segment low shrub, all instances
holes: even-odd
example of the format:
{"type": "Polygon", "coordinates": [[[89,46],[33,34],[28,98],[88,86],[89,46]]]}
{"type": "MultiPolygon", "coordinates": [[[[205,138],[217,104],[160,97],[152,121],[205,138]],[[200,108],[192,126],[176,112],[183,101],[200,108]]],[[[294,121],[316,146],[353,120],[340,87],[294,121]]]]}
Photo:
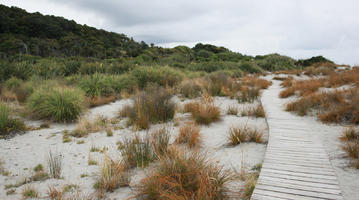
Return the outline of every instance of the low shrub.
{"type": "Polygon", "coordinates": [[[192,118],[197,122],[195,123],[208,125],[211,123],[219,120],[220,118],[220,108],[216,106],[215,106],[213,102],[209,102],[203,101],[205,102],[194,102],[188,103],[184,105],[184,110],[185,112],[189,112],[192,114],[192,118]]]}
{"type": "Polygon", "coordinates": [[[134,100],[134,105],[125,107],[122,112],[122,116],[126,116],[129,117],[129,122],[135,125],[136,128],[141,129],[145,129],[149,128],[151,121],[152,123],[165,122],[174,118],[173,117],[175,112],[175,103],[171,100],[172,96],[167,90],[162,87],[154,86],[148,86],[146,90],[135,95],[134,100]]]}
{"type": "Polygon", "coordinates": [[[201,141],[200,128],[193,123],[188,123],[183,126],[180,127],[178,136],[177,137],[175,140],[176,143],[181,144],[186,144],[191,148],[195,147],[199,145],[201,141]]]}
{"type": "Polygon", "coordinates": [[[15,77],[13,77],[9,79],[4,83],[5,87],[9,90],[12,90],[16,88],[20,87],[23,82],[22,80],[15,77]]]}
{"type": "Polygon", "coordinates": [[[137,197],[141,199],[204,199],[208,200],[223,199],[227,199],[228,197],[226,192],[228,191],[226,185],[231,179],[231,173],[222,169],[222,168],[215,165],[207,160],[205,155],[181,151],[177,149],[172,149],[170,154],[166,157],[160,160],[159,164],[152,173],[148,174],[146,178],[143,179],[137,189],[137,197]]]}
{"type": "Polygon", "coordinates": [[[85,107],[84,99],[85,99],[83,92],[81,90],[74,88],[38,88],[29,98],[27,104],[27,108],[32,114],[34,116],[41,119],[51,119],[60,122],[67,122],[76,120],[83,111],[84,111],[85,107]]]}

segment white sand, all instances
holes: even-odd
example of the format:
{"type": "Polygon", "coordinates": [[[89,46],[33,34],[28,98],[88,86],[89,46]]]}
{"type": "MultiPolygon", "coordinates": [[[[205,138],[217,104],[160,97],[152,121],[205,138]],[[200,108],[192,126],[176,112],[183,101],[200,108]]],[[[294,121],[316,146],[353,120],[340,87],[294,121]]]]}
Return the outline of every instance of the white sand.
{"type": "MultiPolygon", "coordinates": [[[[5,176],[0,175],[0,199],[19,199],[22,197],[21,193],[25,185],[17,188],[14,195],[6,195],[5,185],[10,184],[14,184],[19,181],[34,174],[32,169],[38,164],[42,164],[47,170],[47,157],[49,150],[60,153],[63,157],[63,162],[62,179],[50,179],[43,181],[39,181],[26,184],[35,186],[40,193],[41,198],[47,197],[48,186],[55,186],[60,189],[66,184],[77,184],[79,187],[78,193],[82,196],[88,196],[94,193],[93,185],[96,181],[104,155],[99,152],[93,152],[89,153],[92,146],[100,148],[107,147],[106,154],[115,159],[120,159],[120,155],[117,149],[116,143],[125,137],[133,136],[134,133],[128,128],[114,131],[114,137],[107,137],[105,132],[93,133],[84,138],[71,138],[73,142],[67,143],[62,143],[62,134],[63,130],[73,130],[77,124],[51,124],[50,128],[28,132],[23,135],[18,135],[8,140],[0,140],[0,158],[4,163],[3,167],[12,174],[5,176]],[[88,157],[90,153],[92,159],[98,161],[99,165],[88,165],[88,157]],[[75,142],[84,140],[85,144],[78,144],[75,142]],[[81,174],[87,174],[87,177],[81,178],[81,174]]],[[[223,165],[227,169],[233,169],[240,172],[242,159],[244,160],[245,168],[249,169],[255,165],[262,162],[266,146],[265,144],[256,144],[252,143],[244,144],[233,147],[229,147],[226,139],[230,125],[244,125],[246,123],[262,127],[267,138],[266,124],[264,118],[259,119],[226,115],[227,110],[230,105],[245,106],[254,106],[249,104],[244,105],[238,104],[236,99],[235,101],[225,97],[215,97],[215,104],[221,107],[222,111],[222,120],[207,126],[201,126],[201,132],[203,141],[201,150],[208,153],[210,159],[218,162],[223,165]]],[[[132,176],[131,187],[118,188],[114,193],[107,193],[107,198],[112,199],[126,199],[133,194],[133,188],[145,175],[145,171],[151,169],[151,166],[146,169],[135,169],[132,176]]],[[[122,106],[132,101],[127,99],[91,109],[88,113],[89,118],[93,118],[98,115],[103,115],[109,117],[115,117],[122,106]]],[[[172,130],[172,136],[171,141],[178,133],[178,128],[171,122],[166,125],[172,130]]],[[[175,117],[178,120],[188,120],[191,116],[187,113],[177,113],[175,117]]],[[[177,98],[173,98],[179,105],[192,100],[186,100],[182,102],[177,98]]],[[[28,122],[34,125],[40,125],[42,121],[28,122]]],[[[154,129],[161,125],[153,125],[150,130],[154,129]]],[[[148,131],[141,131],[137,134],[146,134],[148,131]]],[[[240,186],[242,182],[236,182],[235,186],[240,186]]],[[[125,124],[125,119],[119,123],[125,124]]],[[[241,188],[236,188],[237,191],[241,188]]]]}

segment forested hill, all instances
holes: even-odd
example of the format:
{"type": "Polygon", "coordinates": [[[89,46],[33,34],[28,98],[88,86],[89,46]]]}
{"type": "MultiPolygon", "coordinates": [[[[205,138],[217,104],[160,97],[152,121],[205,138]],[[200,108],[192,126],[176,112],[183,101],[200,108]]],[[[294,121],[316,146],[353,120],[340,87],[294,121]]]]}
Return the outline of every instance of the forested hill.
{"type": "Polygon", "coordinates": [[[62,17],[49,16],[38,13],[29,13],[22,9],[15,7],[8,7],[0,4],[0,57],[5,58],[10,55],[19,54],[29,54],[43,57],[52,56],[60,57],[67,56],[77,56],[103,58],[126,57],[135,57],[142,53],[143,50],[148,48],[147,44],[143,42],[137,42],[125,35],[98,29],[85,25],[81,25],[72,20],[68,20],[62,17]]]}

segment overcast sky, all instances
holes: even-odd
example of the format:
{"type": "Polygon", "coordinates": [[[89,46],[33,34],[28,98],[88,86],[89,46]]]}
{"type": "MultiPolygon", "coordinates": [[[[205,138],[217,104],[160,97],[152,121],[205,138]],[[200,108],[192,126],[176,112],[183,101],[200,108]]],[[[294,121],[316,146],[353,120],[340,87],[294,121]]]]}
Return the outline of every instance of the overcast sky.
{"type": "Polygon", "coordinates": [[[359,1],[355,0],[125,0],[0,0],[1,4],[20,7],[30,12],[37,12],[64,17],[68,19],[72,19],[81,24],[86,24],[94,27],[125,34],[139,41],[142,40],[148,43],[154,43],[159,46],[170,47],[181,45],[186,45],[191,47],[198,42],[209,43],[226,47],[234,51],[250,55],[266,54],[275,52],[297,58],[305,58],[317,55],[322,55],[341,64],[359,64],[359,1]]]}

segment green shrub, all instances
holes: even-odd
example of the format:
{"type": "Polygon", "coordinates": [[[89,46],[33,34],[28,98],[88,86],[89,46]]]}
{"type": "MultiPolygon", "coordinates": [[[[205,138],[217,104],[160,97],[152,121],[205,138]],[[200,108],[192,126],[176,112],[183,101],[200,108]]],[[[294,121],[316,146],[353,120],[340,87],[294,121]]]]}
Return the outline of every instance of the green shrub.
{"type": "Polygon", "coordinates": [[[30,112],[36,117],[43,119],[50,119],[61,122],[66,122],[76,120],[85,108],[83,91],[75,88],[39,88],[30,96],[27,103],[27,107],[30,112]]]}
{"type": "Polygon", "coordinates": [[[263,72],[263,69],[259,67],[256,63],[248,61],[244,62],[242,62],[240,66],[240,69],[243,71],[251,73],[259,73],[263,72]]]}
{"type": "Polygon", "coordinates": [[[177,84],[182,80],[183,76],[183,74],[179,71],[173,68],[169,67],[146,67],[142,66],[136,68],[130,72],[132,76],[134,76],[140,88],[145,88],[147,84],[151,83],[155,83],[162,86],[171,86],[171,87],[177,84]]]}
{"type": "Polygon", "coordinates": [[[15,77],[12,77],[5,82],[5,86],[7,89],[12,90],[16,88],[20,87],[20,85],[21,85],[23,81],[22,80],[15,77]]]}
{"type": "Polygon", "coordinates": [[[105,73],[105,68],[103,64],[104,63],[93,62],[89,62],[91,63],[82,63],[78,71],[82,74],[89,75],[97,73],[105,73]]]}
{"type": "Polygon", "coordinates": [[[86,95],[92,97],[105,96],[109,96],[114,94],[114,90],[112,87],[112,85],[110,77],[104,74],[103,74],[96,73],[91,75],[83,77],[80,81],[79,83],[79,87],[84,91],[85,91],[86,95]]]}

